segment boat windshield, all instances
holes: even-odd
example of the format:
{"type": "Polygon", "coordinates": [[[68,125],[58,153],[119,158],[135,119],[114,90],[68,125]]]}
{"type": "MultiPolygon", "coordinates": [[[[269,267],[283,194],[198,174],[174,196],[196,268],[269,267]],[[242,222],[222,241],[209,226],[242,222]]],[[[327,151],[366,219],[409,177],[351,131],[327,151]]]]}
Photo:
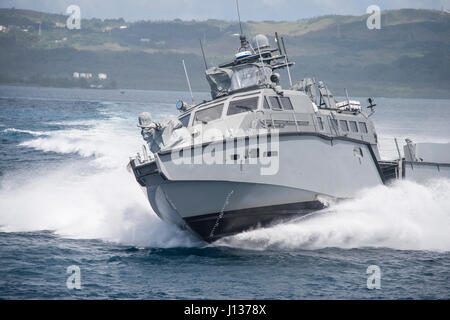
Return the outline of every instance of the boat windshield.
{"type": "Polygon", "coordinates": [[[267,67],[260,67],[256,65],[246,65],[233,70],[233,75],[231,79],[231,83],[230,90],[232,91],[253,86],[257,85],[261,85],[265,83],[269,80],[272,73],[271,69],[267,67]]]}

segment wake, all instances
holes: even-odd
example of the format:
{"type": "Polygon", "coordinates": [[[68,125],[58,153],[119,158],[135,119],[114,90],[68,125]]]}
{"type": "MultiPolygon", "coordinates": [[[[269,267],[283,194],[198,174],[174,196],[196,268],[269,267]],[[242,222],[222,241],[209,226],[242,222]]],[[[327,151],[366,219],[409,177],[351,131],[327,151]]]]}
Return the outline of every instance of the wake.
{"type": "MultiPolygon", "coordinates": [[[[130,245],[149,247],[176,247],[205,245],[185,232],[160,220],[153,212],[145,196],[131,174],[125,168],[129,157],[139,150],[141,144],[134,120],[117,117],[106,120],[76,124],[91,126],[87,129],[74,128],[45,132],[28,132],[34,137],[21,143],[20,147],[64,154],[75,153],[89,161],[68,160],[64,165],[52,169],[29,173],[25,176],[10,175],[2,181],[0,192],[0,225],[3,232],[51,230],[64,237],[89,239],[94,238],[130,245]]],[[[329,247],[349,248],[372,247],[386,247],[396,249],[450,251],[450,180],[435,180],[426,185],[405,181],[398,182],[389,187],[385,186],[362,190],[354,199],[331,205],[328,209],[304,219],[295,220],[268,228],[245,232],[219,241],[214,244],[256,250],[311,250],[329,247]]]]}
{"type": "Polygon", "coordinates": [[[1,181],[0,196],[0,231],[5,232],[13,232],[50,230],[63,237],[82,239],[101,239],[118,243],[143,247],[170,247],[191,246],[199,243],[192,236],[177,228],[160,220],[152,210],[144,194],[132,175],[126,169],[128,157],[139,149],[139,138],[136,126],[130,126],[126,119],[117,118],[98,122],[89,129],[72,129],[49,131],[44,136],[36,132],[34,139],[24,141],[18,146],[48,152],[54,152],[62,154],[77,154],[89,161],[66,160],[63,165],[57,165],[50,170],[46,168],[25,173],[12,172],[1,181]]]}
{"type": "Polygon", "coordinates": [[[400,181],[390,186],[381,186],[361,191],[354,199],[334,204],[320,213],[305,219],[300,219],[268,228],[246,232],[220,241],[222,245],[258,250],[275,249],[318,249],[330,247],[349,248],[372,247],[385,247],[404,250],[427,250],[450,251],[450,180],[435,180],[426,185],[420,185],[416,183],[407,181],[400,181]]]}

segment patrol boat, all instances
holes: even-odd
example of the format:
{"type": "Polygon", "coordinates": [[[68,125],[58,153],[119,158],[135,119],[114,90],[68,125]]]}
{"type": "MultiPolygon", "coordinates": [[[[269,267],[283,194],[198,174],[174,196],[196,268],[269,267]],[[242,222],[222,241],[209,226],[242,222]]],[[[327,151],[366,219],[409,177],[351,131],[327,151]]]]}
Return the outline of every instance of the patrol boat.
{"type": "MultiPolygon", "coordinates": [[[[262,227],[321,210],[329,199],[350,199],[360,190],[387,183],[391,179],[402,178],[417,158],[410,151],[408,159],[400,158],[396,161],[381,161],[376,130],[370,118],[375,104],[369,99],[368,114],[362,111],[360,102],[347,97],[339,103],[323,82],[307,78],[286,89],[281,88],[278,70],[286,68],[290,79],[289,69],[294,63],[289,61],[284,44],[275,34],[277,48],[271,48],[267,37],[259,34],[249,43],[244,35],[240,36],[241,45],[232,61],[206,70],[206,77],[211,89],[211,100],[193,106],[179,100],[177,107],[182,113],[177,117],[154,122],[148,112],[139,115],[139,126],[145,142],[142,152],[130,160],[129,167],[144,190],[154,211],[161,219],[171,222],[209,242],[247,230],[262,227]]],[[[446,166],[439,168],[450,176],[450,165],[446,166]]]]}

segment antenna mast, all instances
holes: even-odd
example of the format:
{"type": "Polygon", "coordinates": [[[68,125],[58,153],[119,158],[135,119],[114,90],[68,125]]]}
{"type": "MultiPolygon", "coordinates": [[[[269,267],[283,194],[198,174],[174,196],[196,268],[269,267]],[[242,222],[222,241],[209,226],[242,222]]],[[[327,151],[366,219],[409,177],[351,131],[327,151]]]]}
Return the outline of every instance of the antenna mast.
{"type": "Polygon", "coordinates": [[[239,50],[239,52],[248,50],[249,44],[247,40],[246,41],[246,37],[243,33],[242,23],[241,21],[239,5],[239,0],[236,0],[237,13],[238,15],[240,30],[240,38],[241,46],[239,50]]]}
{"type": "Polygon", "coordinates": [[[286,66],[287,64],[287,69],[290,85],[292,88],[292,78],[291,78],[289,62],[287,53],[284,41],[284,39],[285,38],[281,37],[281,40],[285,56],[286,66]]]}
{"type": "Polygon", "coordinates": [[[243,32],[241,20],[239,6],[239,0],[236,0],[236,4],[238,17],[240,29],[240,34],[243,35],[243,32]]]}
{"type": "Polygon", "coordinates": [[[279,39],[278,34],[279,33],[275,32],[275,41],[276,41],[279,53],[281,55],[283,54],[281,48],[279,39]]]}
{"type": "Polygon", "coordinates": [[[265,80],[267,81],[267,77],[266,73],[264,69],[264,64],[260,48],[258,39],[256,36],[256,41],[258,52],[260,57],[260,61],[262,66],[265,80]]]}
{"type": "Polygon", "coordinates": [[[208,68],[205,55],[203,46],[201,38],[200,40],[199,38],[200,44],[201,49],[204,62],[205,66],[205,70],[209,69],[208,68]]]}
{"type": "Polygon", "coordinates": [[[184,69],[188,85],[192,101],[192,103],[194,103],[194,99],[192,91],[190,82],[186,67],[184,59],[183,58],[182,62],[184,69]]]}

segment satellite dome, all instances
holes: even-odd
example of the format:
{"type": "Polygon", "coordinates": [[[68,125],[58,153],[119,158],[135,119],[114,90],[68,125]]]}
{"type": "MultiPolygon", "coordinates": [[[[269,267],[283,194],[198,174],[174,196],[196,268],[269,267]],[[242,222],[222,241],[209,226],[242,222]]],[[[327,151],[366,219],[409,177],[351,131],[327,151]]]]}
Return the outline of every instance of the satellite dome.
{"type": "Polygon", "coordinates": [[[151,125],[152,121],[151,114],[148,112],[144,112],[140,114],[138,118],[139,125],[137,126],[142,127],[147,127],[151,125]]]}
{"type": "Polygon", "coordinates": [[[257,50],[258,48],[262,50],[270,47],[269,41],[267,37],[268,36],[266,36],[262,34],[257,34],[252,40],[252,44],[254,49],[257,50]]]}

